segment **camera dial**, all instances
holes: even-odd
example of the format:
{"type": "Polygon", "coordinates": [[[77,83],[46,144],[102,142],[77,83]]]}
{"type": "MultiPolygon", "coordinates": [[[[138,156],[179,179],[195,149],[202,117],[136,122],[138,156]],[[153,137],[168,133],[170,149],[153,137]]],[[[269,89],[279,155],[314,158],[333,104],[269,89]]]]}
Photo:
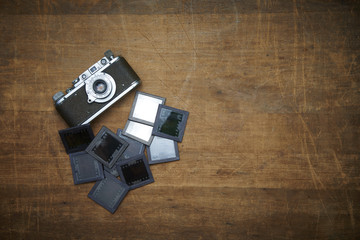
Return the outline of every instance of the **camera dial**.
{"type": "Polygon", "coordinates": [[[85,82],[85,89],[88,96],[88,103],[96,102],[101,103],[107,102],[108,101],[114,96],[116,89],[115,81],[114,80],[110,75],[103,72],[100,72],[95,74],[89,79],[85,82]]]}

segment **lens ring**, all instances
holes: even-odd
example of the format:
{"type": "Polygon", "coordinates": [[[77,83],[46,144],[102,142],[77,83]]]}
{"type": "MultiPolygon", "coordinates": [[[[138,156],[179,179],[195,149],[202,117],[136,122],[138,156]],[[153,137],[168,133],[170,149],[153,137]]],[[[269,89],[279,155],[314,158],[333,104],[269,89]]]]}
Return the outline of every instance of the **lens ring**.
{"type": "Polygon", "coordinates": [[[85,90],[88,97],[89,103],[93,102],[102,103],[108,102],[111,98],[112,99],[115,94],[116,90],[116,84],[114,80],[111,75],[108,74],[103,72],[99,72],[97,73],[96,73],[90,77],[85,81],[85,90]]]}
{"type": "Polygon", "coordinates": [[[100,94],[104,93],[107,89],[107,83],[102,79],[98,79],[94,81],[93,85],[93,89],[95,93],[100,94]]]}

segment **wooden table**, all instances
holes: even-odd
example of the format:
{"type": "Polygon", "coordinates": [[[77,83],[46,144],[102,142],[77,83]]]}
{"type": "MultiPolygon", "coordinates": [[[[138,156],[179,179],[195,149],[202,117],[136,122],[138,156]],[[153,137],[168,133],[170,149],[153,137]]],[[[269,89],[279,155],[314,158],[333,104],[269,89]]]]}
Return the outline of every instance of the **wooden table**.
{"type": "MultiPolygon", "coordinates": [[[[360,201],[360,7],[356,1],[177,1],[54,1],[0,1],[0,100],[0,151],[1,155],[0,174],[1,182],[0,239],[235,239],[359,239],[360,201]],[[68,127],[53,107],[52,94],[70,87],[73,79],[98,60],[107,49],[124,56],[142,79],[142,84],[137,90],[165,97],[167,105],[189,111],[190,115],[183,142],[179,143],[180,161],[150,166],[156,182],[130,192],[113,215],[86,197],[94,183],[74,185],[69,160],[58,135],[58,130],[68,127]]],[[[96,133],[103,124],[114,131],[125,126],[134,96],[134,91],[91,123],[96,133]]]]}

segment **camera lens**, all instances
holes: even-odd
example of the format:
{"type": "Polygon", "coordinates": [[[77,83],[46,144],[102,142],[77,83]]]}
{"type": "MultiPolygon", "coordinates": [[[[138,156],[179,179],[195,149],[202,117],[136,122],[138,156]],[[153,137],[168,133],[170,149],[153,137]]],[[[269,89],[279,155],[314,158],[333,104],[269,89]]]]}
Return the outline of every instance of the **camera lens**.
{"type": "Polygon", "coordinates": [[[101,79],[96,80],[93,84],[93,88],[95,92],[96,93],[100,94],[105,92],[107,88],[107,85],[105,81],[101,79]]]}
{"type": "Polygon", "coordinates": [[[114,80],[109,74],[102,72],[98,72],[89,77],[85,82],[85,87],[86,93],[88,96],[88,102],[91,103],[95,101],[95,102],[102,103],[109,101],[114,95],[116,90],[116,84],[114,80]]]}

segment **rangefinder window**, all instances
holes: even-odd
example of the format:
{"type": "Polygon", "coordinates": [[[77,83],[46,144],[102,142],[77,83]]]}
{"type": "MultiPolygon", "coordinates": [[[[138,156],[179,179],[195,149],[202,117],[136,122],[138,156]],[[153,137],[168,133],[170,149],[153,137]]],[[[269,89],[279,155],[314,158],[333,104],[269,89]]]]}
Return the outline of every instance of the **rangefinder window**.
{"type": "Polygon", "coordinates": [[[97,70],[96,66],[93,66],[90,70],[92,73],[96,71],[97,70]]]}
{"type": "Polygon", "coordinates": [[[89,124],[79,126],[62,130],[58,131],[61,138],[67,153],[72,153],[82,151],[86,149],[86,147],[90,144],[94,137],[94,135],[92,130],[89,124]]]}
{"type": "Polygon", "coordinates": [[[89,154],[95,158],[105,166],[111,168],[120,157],[125,150],[128,146],[128,143],[122,139],[105,127],[102,128],[94,139],[86,149],[89,154]]]}

